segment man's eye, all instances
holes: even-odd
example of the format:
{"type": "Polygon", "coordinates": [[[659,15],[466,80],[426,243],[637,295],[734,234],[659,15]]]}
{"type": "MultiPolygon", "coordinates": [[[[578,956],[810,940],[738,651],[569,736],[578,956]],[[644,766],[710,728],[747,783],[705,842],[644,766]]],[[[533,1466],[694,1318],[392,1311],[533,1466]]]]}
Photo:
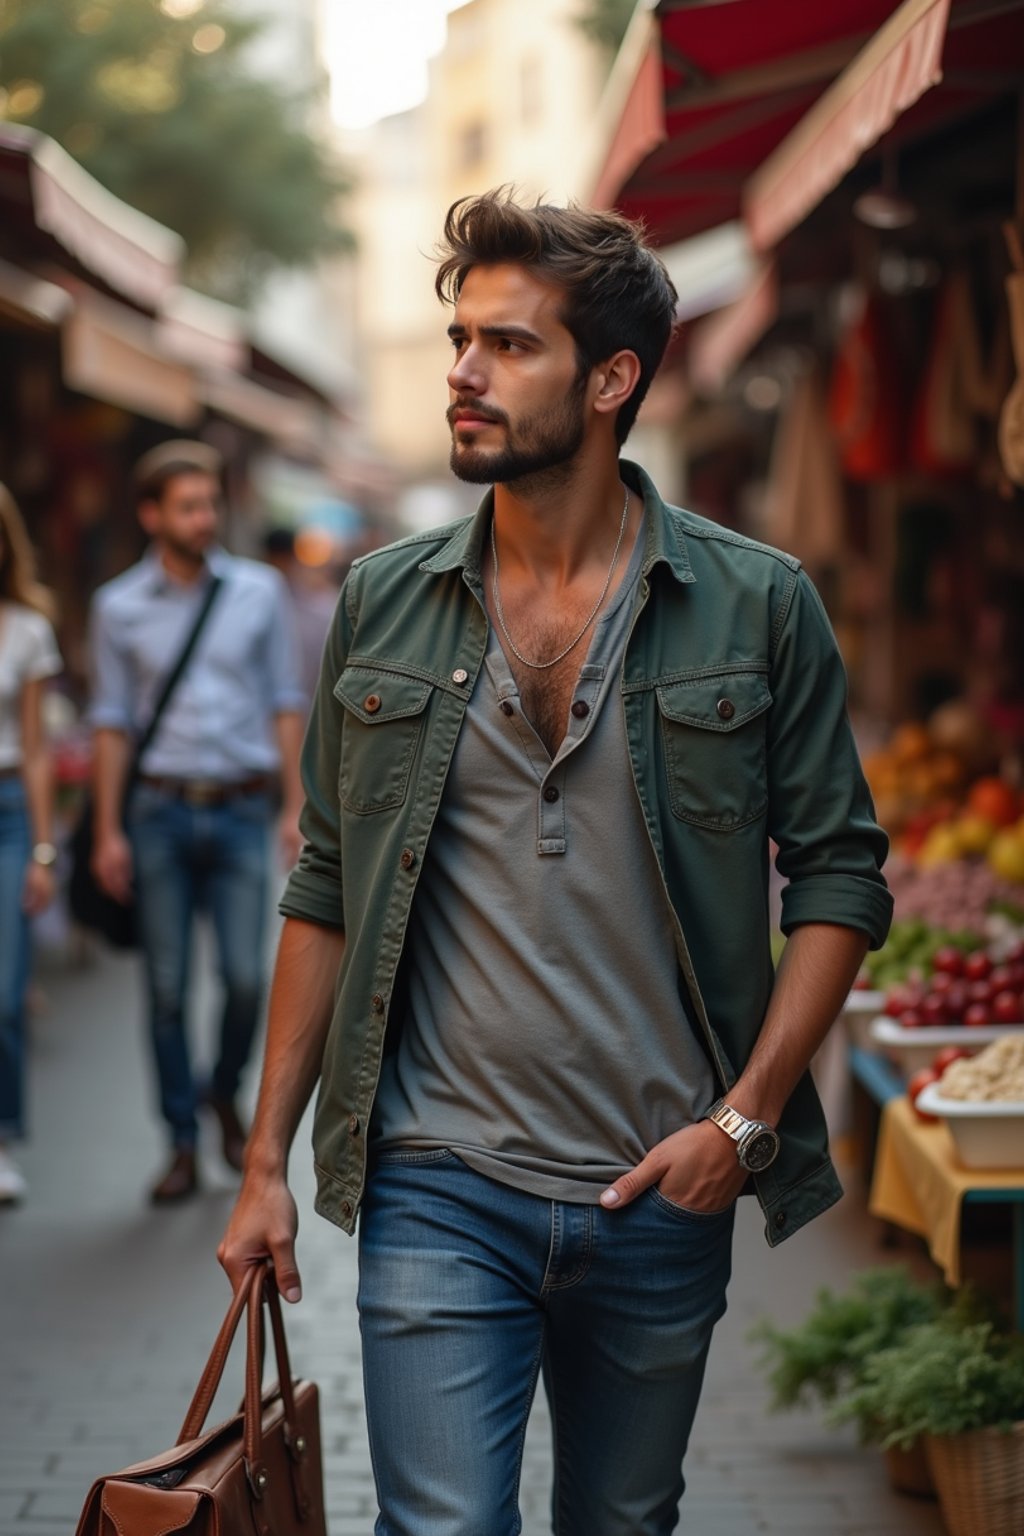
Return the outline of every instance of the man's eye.
{"type": "Polygon", "coordinates": [[[497,344],[498,350],[511,351],[525,350],[522,343],[514,338],[503,337],[498,339],[497,344]]]}

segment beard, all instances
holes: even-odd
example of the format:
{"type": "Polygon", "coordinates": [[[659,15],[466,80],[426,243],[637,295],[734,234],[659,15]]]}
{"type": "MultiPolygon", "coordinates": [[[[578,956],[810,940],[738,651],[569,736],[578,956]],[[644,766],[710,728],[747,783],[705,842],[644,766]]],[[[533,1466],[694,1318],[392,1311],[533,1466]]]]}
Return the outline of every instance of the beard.
{"type": "Polygon", "coordinates": [[[450,465],[452,472],[463,481],[480,484],[507,484],[514,481],[522,492],[528,482],[538,487],[571,478],[575,459],[583,443],[585,434],[583,404],[588,375],[580,374],[566,397],[550,410],[523,417],[514,428],[507,415],[481,406],[475,401],[461,401],[448,408],[448,419],[453,431],[450,465]],[[506,427],[504,446],[491,450],[460,443],[454,435],[453,410],[469,408],[506,427]]]}

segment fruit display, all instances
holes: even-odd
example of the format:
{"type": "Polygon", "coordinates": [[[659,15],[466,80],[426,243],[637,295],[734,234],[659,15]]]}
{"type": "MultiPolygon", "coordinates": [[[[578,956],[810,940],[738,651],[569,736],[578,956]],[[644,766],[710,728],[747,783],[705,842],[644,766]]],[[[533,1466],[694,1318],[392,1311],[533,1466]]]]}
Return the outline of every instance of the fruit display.
{"type": "Polygon", "coordinates": [[[857,987],[883,991],[913,975],[922,976],[930,970],[935,953],[951,946],[965,952],[979,947],[981,926],[949,928],[930,923],[915,915],[894,920],[885,944],[876,951],[869,952],[865,958],[857,987]]]}
{"type": "Polygon", "coordinates": [[[927,870],[961,860],[983,860],[997,877],[1024,887],[1024,798],[1018,786],[994,771],[993,748],[983,725],[966,704],[956,700],[935,711],[926,724],[910,723],[898,726],[886,748],[864,757],[864,769],[874,797],[879,820],[892,837],[894,850],[927,870]]]}
{"type": "Polygon", "coordinates": [[[978,947],[967,950],[953,943],[940,947],[931,955],[930,970],[911,975],[886,990],[882,1014],[896,1021],[903,1030],[954,1026],[973,1027],[1014,1024],[1024,1026],[1024,940],[1019,939],[1009,946],[991,950],[978,947]]]}
{"type": "Polygon", "coordinates": [[[978,859],[963,859],[924,867],[895,852],[886,862],[884,873],[894,899],[897,921],[918,919],[933,927],[972,931],[980,936],[989,936],[994,913],[1003,912],[1024,923],[1024,884],[1001,877],[988,863],[978,859]]]}

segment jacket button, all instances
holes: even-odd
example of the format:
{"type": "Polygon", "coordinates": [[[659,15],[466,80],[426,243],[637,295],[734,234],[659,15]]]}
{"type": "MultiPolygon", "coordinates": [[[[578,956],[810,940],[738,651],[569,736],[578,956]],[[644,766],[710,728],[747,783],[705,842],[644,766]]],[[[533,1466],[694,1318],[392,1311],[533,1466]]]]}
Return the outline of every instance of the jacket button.
{"type": "Polygon", "coordinates": [[[781,1229],[784,1228],[787,1222],[787,1213],[784,1211],[778,1211],[774,1217],[774,1224],[777,1229],[781,1229]]]}
{"type": "Polygon", "coordinates": [[[356,1136],[360,1128],[360,1122],[357,1115],[353,1114],[348,1118],[348,1130],[351,1136],[356,1136]]]}
{"type": "Polygon", "coordinates": [[[468,679],[468,672],[463,668],[456,668],[452,674],[452,681],[458,685],[462,685],[466,683],[468,679]]]}
{"type": "Polygon", "coordinates": [[[557,787],[553,785],[547,785],[543,791],[543,799],[549,803],[555,803],[559,798],[559,791],[557,787]]]}
{"type": "Polygon", "coordinates": [[[366,712],[372,714],[377,712],[381,707],[382,700],[378,694],[369,694],[364,701],[364,708],[366,712]]]}
{"type": "Polygon", "coordinates": [[[511,717],[514,713],[514,706],[507,700],[502,700],[500,706],[501,710],[505,715],[511,717]]]}
{"type": "Polygon", "coordinates": [[[378,992],[374,994],[371,999],[371,1006],[373,1011],[379,1013],[383,1012],[384,1006],[384,1000],[383,995],[378,992]]]}
{"type": "Polygon", "coordinates": [[[353,1208],[351,1202],[347,1200],[343,1200],[340,1207],[340,1212],[344,1219],[351,1217],[353,1208]]]}
{"type": "Polygon", "coordinates": [[[729,698],[722,698],[717,703],[716,707],[718,715],[724,720],[729,720],[733,718],[735,714],[735,705],[729,698]]]}
{"type": "Polygon", "coordinates": [[[584,719],[589,713],[590,707],[586,701],[582,700],[575,700],[571,707],[571,712],[574,717],[578,719],[584,719]]]}
{"type": "Polygon", "coordinates": [[[400,864],[403,869],[408,870],[412,868],[415,862],[415,854],[413,850],[409,848],[404,848],[401,853],[400,858],[400,864]]]}

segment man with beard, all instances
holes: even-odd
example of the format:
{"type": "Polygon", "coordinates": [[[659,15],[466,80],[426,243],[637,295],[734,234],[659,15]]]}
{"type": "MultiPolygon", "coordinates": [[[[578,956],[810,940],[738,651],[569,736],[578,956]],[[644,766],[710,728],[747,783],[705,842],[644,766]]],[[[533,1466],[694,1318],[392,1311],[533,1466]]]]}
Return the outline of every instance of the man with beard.
{"type": "Polygon", "coordinates": [[[162,1113],[171,1143],[170,1161],[150,1193],[157,1205],[179,1201],[197,1191],[197,1102],[202,1101],[216,1116],[226,1163],[240,1171],[246,1135],[235,1101],[260,1016],[270,828],[276,802],[281,798],[280,847],[287,868],[295,864],[301,843],[297,820],[302,801],[298,762],[305,708],[286,589],[280,575],[262,565],[230,556],[216,544],[220,499],[220,455],[203,443],[171,440],[150,451],[138,464],[135,475],[140,521],[151,542],[144,559],[96,592],[91,615],[94,753],[94,871],[99,884],[117,901],[136,893],[148,991],[150,1035],[162,1113]],[[216,936],[224,994],[217,1059],[210,1076],[197,1083],[191,1065],[185,1021],[193,915],[209,910],[216,936]],[[216,584],[192,654],[131,779],[134,745],[152,719],[160,693],[216,584]]]}
{"type": "Polygon", "coordinates": [[[474,517],[356,561],[331,633],[304,757],[306,847],[286,893],[263,1080],[243,1188],[219,1255],[236,1287],[249,1263],[269,1254],[285,1297],[299,1299],[295,1207],[286,1185],[287,1149],[317,1077],[317,1210],[350,1232],[360,1216],[360,1309],[369,1430],[384,1536],[507,1536],[519,1529],[517,1498],[525,1420],[542,1370],[557,1446],[552,1525],[559,1536],[666,1536],[678,1519],[683,1460],[713,1326],[724,1310],[736,1196],[752,1188],[775,1244],[839,1198],[808,1065],[839,1009],[868,945],[884,941],[892,905],[879,869],[885,852],[846,721],[844,673],[822,607],[796,560],[664,503],[647,474],[618,455],[672,332],[675,292],[637,228],[614,214],[517,203],[502,191],[458,202],[448,213],[437,292],[453,303],[449,412],[454,473],[492,487],[474,517]],[[766,887],[770,837],[788,882],[782,923],[791,941],[773,978],[766,887]]]}

